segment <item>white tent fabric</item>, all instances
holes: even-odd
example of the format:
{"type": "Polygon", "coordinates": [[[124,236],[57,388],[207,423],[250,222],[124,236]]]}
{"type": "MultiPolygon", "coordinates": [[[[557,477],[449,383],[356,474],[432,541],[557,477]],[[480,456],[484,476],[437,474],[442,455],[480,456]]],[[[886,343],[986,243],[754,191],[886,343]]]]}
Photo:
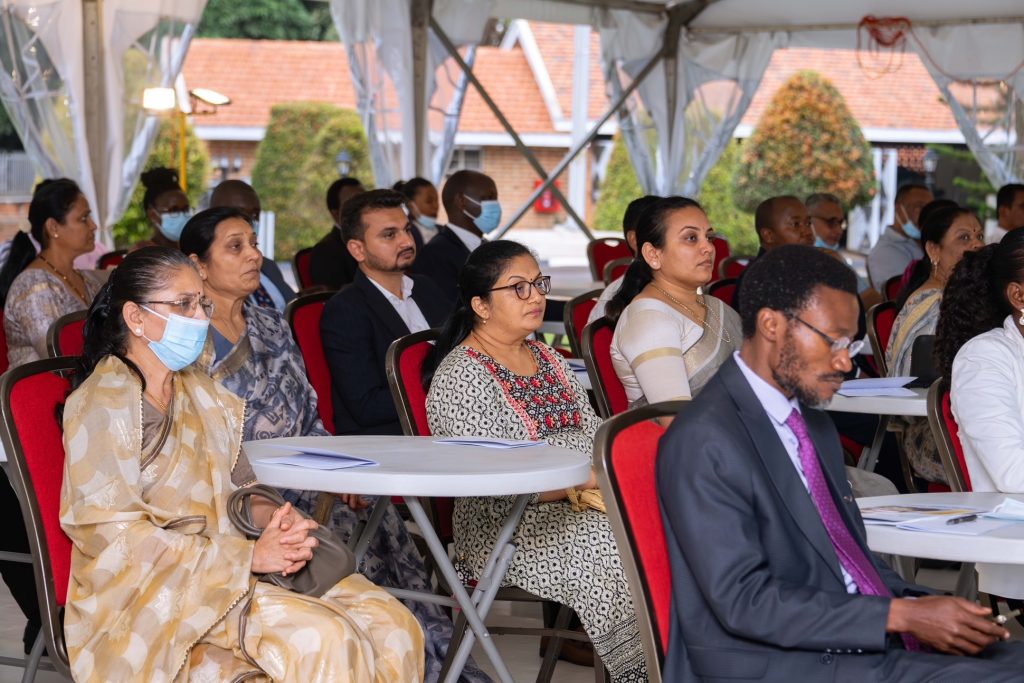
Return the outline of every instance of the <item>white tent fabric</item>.
{"type": "MultiPolygon", "coordinates": [[[[390,187],[398,178],[410,178],[425,171],[417,168],[416,147],[409,142],[417,140],[414,86],[414,63],[410,0],[332,0],[331,12],[340,37],[346,48],[352,80],[357,92],[357,105],[368,136],[376,185],[390,187]]],[[[419,141],[425,159],[430,159],[428,173],[435,184],[441,180],[451,152],[468,81],[450,61],[444,47],[430,31],[427,64],[424,71],[426,98],[428,103],[427,136],[419,141]]],[[[439,0],[434,4],[432,16],[456,44],[471,44],[477,42],[490,15],[492,2],[476,0],[439,0]]],[[[471,65],[475,51],[470,47],[466,59],[471,65]]]]}
{"type": "Polygon", "coordinates": [[[76,180],[88,199],[101,227],[100,240],[111,247],[109,227],[123,214],[156,131],[156,120],[141,109],[142,90],[147,87],[172,85],[181,67],[189,42],[206,0],[103,0],[97,38],[102,56],[102,99],[87,98],[83,65],[87,63],[82,6],[80,0],[4,0],[0,41],[0,98],[41,177],[65,176],[76,180]],[[98,128],[88,128],[89,116],[100,122],[98,128]]]}
{"type": "MultiPolygon", "coordinates": [[[[620,111],[620,128],[644,192],[662,195],[677,194],[696,196],[706,175],[720,156],[750,103],[776,46],[784,38],[776,34],[751,33],[742,35],[700,36],[680,40],[676,55],[657,65],[638,88],[640,103],[635,102],[620,111]],[[674,86],[676,92],[674,106],[670,92],[674,86]]],[[[665,39],[667,20],[620,10],[610,10],[603,18],[601,30],[603,69],[613,97],[624,91],[623,77],[636,77],[645,64],[660,51],[665,39]]]]}

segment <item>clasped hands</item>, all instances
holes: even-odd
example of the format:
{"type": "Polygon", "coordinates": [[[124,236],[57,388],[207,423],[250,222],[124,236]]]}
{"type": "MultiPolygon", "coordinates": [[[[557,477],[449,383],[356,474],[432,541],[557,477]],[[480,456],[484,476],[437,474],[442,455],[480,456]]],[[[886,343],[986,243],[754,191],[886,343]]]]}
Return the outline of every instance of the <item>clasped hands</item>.
{"type": "Polygon", "coordinates": [[[317,547],[319,541],[309,533],[318,527],[316,522],[301,515],[293,509],[291,503],[287,503],[274,511],[254,546],[251,570],[255,574],[280,573],[287,576],[301,570],[312,557],[313,549],[317,547]]]}
{"type": "Polygon", "coordinates": [[[886,628],[887,632],[912,634],[921,643],[941,653],[960,655],[975,655],[999,640],[1009,640],[1010,634],[1005,628],[994,621],[990,609],[962,598],[949,596],[927,596],[914,599],[895,599],[891,601],[886,628]]]}

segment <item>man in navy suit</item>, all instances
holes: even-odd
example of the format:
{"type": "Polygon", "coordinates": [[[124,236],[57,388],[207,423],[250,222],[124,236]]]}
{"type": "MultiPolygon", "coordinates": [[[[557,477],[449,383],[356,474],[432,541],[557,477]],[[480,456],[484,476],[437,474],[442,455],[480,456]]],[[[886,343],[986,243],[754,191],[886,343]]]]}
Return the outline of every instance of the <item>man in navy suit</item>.
{"type": "Polygon", "coordinates": [[[863,522],[846,477],[835,427],[818,407],[833,397],[856,351],[857,292],[854,272],[816,248],[793,245],[773,249],[748,268],[741,314],[744,338],[742,347],[673,422],[659,446],[657,479],[672,573],[672,618],[664,674],[666,682],[748,680],[780,682],[871,681],[1021,681],[1024,656],[1020,643],[1004,643],[1010,634],[992,620],[989,609],[957,597],[929,595],[929,590],[903,581],[867,549],[863,522]]]}
{"type": "Polygon", "coordinates": [[[469,255],[482,241],[485,234],[497,228],[500,221],[500,210],[492,211],[498,207],[498,192],[493,179],[482,173],[469,170],[462,170],[453,174],[446,182],[442,191],[442,200],[449,224],[439,227],[439,231],[423,248],[416,261],[413,271],[428,276],[440,289],[453,308],[458,298],[458,275],[469,255]]]}
{"type": "Polygon", "coordinates": [[[393,190],[374,190],[353,197],[345,203],[340,216],[341,237],[358,267],[353,280],[327,303],[321,319],[321,335],[331,375],[336,434],[401,434],[401,429],[385,372],[385,352],[394,340],[412,333],[441,325],[449,309],[448,302],[435,285],[425,276],[405,274],[416,259],[414,228],[404,208],[405,198],[393,190]]]}

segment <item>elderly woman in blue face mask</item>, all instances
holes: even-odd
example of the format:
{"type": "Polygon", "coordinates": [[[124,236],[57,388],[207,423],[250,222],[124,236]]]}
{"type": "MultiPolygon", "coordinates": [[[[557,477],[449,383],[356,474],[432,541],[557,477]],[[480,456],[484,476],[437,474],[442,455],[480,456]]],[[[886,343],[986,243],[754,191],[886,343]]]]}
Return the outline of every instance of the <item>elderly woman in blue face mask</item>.
{"type": "Polygon", "coordinates": [[[188,198],[180,185],[177,173],[170,168],[155,168],[142,173],[141,180],[145,189],[143,207],[150,222],[155,229],[151,238],[139,242],[132,247],[132,251],[145,246],[158,246],[177,248],[181,233],[192,214],[188,198]]]}

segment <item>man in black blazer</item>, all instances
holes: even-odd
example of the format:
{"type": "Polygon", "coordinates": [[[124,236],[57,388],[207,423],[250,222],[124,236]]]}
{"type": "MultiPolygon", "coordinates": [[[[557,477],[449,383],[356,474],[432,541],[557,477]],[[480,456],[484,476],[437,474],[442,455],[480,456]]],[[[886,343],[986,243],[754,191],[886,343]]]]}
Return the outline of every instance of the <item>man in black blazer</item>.
{"type": "Polygon", "coordinates": [[[493,213],[483,211],[486,204],[496,204],[498,197],[496,185],[489,176],[475,171],[463,170],[455,173],[446,181],[442,191],[442,200],[448,220],[448,225],[438,226],[439,231],[422,249],[416,260],[414,272],[428,276],[441,290],[453,308],[458,299],[458,276],[469,255],[482,241],[484,234],[496,228],[500,222],[500,210],[495,221],[493,213]]]}
{"type": "Polygon", "coordinates": [[[349,177],[344,177],[333,182],[326,192],[326,207],[334,222],[332,227],[314,246],[310,256],[310,273],[313,284],[333,289],[339,289],[353,281],[357,268],[356,262],[350,254],[341,235],[340,218],[342,209],[348,200],[366,191],[359,180],[349,177]]]}
{"type": "Polygon", "coordinates": [[[446,299],[427,277],[404,275],[416,258],[413,227],[403,207],[406,198],[393,190],[374,190],[348,200],[341,213],[341,232],[349,252],[358,266],[353,282],[342,289],[327,303],[321,319],[321,335],[332,379],[336,434],[401,434],[401,429],[385,373],[385,358],[388,347],[397,338],[442,324],[449,309],[446,299]]]}
{"type": "Polygon", "coordinates": [[[1004,643],[1010,634],[990,619],[990,610],[960,598],[929,595],[929,590],[903,581],[867,549],[863,522],[846,478],[836,431],[819,406],[830,399],[850,366],[851,339],[856,332],[856,278],[851,270],[821,251],[805,246],[782,246],[764,255],[748,270],[742,310],[744,345],[676,418],[659,445],[657,479],[672,573],[672,617],[664,677],[665,681],[747,680],[808,683],[819,681],[1021,681],[1024,656],[1020,643],[1004,643]]]}

